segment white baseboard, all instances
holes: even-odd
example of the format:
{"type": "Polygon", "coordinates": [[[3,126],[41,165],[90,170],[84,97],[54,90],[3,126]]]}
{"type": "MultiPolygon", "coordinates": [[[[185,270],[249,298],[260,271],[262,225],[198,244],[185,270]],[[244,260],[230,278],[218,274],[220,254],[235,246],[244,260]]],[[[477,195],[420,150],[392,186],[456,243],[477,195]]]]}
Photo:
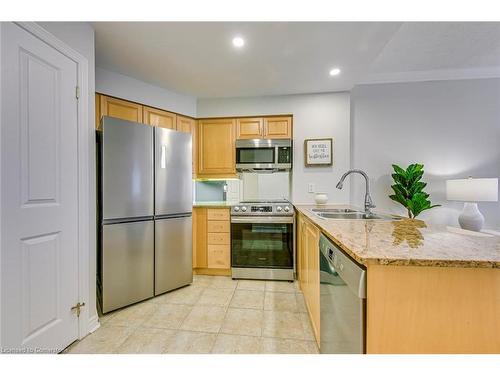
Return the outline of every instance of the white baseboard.
{"type": "Polygon", "coordinates": [[[100,327],[99,318],[97,314],[97,313],[90,317],[88,325],[88,334],[92,333],[100,327]]]}

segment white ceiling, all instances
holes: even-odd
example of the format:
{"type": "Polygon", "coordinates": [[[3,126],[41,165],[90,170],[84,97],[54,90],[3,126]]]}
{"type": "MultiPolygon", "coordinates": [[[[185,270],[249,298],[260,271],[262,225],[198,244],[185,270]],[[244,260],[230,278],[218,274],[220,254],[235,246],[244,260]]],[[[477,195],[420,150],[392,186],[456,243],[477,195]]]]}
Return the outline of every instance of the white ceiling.
{"type": "Polygon", "coordinates": [[[500,23],[439,23],[337,22],[315,23],[244,22],[234,23],[212,22],[95,22],[94,26],[96,34],[96,66],[130,76],[174,91],[199,97],[234,97],[339,91],[349,90],[357,83],[410,81],[436,79],[474,78],[500,76],[500,23]],[[247,44],[238,51],[230,42],[235,35],[243,35],[247,44]],[[339,76],[330,77],[328,73],[331,67],[339,67],[342,71],[339,76]]]}

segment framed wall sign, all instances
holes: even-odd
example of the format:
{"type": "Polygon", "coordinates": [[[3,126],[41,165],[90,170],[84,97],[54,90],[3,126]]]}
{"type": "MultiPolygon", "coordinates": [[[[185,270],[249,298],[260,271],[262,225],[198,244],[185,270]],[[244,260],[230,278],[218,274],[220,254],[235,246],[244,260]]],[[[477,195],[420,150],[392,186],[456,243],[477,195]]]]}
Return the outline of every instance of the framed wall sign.
{"type": "Polygon", "coordinates": [[[306,139],[304,142],[305,164],[307,166],[329,166],[333,165],[333,138],[325,138],[321,139],[306,139]]]}

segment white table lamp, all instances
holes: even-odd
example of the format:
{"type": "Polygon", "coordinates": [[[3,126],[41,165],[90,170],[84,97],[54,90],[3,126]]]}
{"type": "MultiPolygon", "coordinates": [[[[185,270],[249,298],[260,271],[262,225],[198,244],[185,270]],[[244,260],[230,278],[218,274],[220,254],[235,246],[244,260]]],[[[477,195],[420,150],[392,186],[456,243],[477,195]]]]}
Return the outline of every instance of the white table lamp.
{"type": "Polygon", "coordinates": [[[465,202],[463,210],[458,219],[461,228],[476,231],[480,231],[484,223],[484,217],[478,209],[477,202],[494,201],[498,201],[498,178],[469,178],[465,179],[446,180],[446,190],[447,200],[457,201],[461,201],[465,202]]]}

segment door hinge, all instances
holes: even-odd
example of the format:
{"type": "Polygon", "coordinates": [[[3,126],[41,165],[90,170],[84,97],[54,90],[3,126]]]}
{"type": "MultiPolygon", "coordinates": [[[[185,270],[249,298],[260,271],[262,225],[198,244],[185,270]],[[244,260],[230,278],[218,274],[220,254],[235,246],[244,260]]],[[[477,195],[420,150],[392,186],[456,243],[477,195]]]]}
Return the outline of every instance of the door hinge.
{"type": "Polygon", "coordinates": [[[81,312],[81,308],[85,306],[85,302],[82,303],[78,302],[75,306],[71,307],[71,311],[76,311],[77,317],[79,317],[81,312]]]}
{"type": "Polygon", "coordinates": [[[80,88],[81,87],[77,86],[76,85],[75,92],[76,99],[79,99],[80,95],[80,88]]]}

